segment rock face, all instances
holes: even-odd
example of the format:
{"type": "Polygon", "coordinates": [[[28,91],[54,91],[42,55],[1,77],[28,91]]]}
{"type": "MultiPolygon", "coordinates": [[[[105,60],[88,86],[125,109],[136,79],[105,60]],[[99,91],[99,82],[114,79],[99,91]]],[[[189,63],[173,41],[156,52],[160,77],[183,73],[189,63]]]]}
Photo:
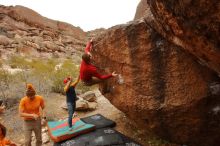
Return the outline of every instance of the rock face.
{"type": "MultiPolygon", "coordinates": [[[[144,12],[143,19],[137,19],[142,16],[139,13],[136,20],[128,24],[115,26],[107,30],[106,32],[95,39],[94,46],[92,53],[96,64],[99,68],[100,72],[107,73],[114,71],[121,74],[124,84],[118,84],[117,78],[109,79],[107,83],[100,86],[101,90],[107,87],[111,89],[109,93],[105,95],[113,105],[123,112],[137,123],[143,129],[158,136],[180,144],[207,146],[215,146],[219,145],[220,139],[220,79],[218,75],[220,70],[219,63],[220,59],[219,54],[219,32],[212,27],[213,31],[210,35],[216,35],[217,37],[206,38],[204,32],[197,33],[191,26],[195,26],[196,20],[200,23],[200,17],[195,15],[200,13],[197,6],[201,9],[205,1],[201,1],[201,5],[198,5],[200,1],[187,1],[190,8],[184,7],[182,5],[178,7],[178,4],[185,4],[185,1],[161,1],[157,0],[153,1],[147,1],[151,9],[146,9],[149,13],[144,12]],[[174,9],[176,13],[181,8],[187,8],[184,15],[182,24],[176,19],[177,14],[170,15],[174,9]],[[190,14],[196,18],[194,21],[186,19],[190,14]],[[187,25],[184,19],[191,23],[187,25]],[[192,8],[192,14],[189,12],[192,8]]],[[[209,9],[210,3],[220,3],[214,0],[208,2],[206,14],[210,10],[211,18],[206,17],[208,21],[204,20],[204,24],[208,23],[219,22],[219,18],[213,20],[214,14],[217,18],[220,11],[215,6],[215,10],[209,9]]]]}
{"type": "Polygon", "coordinates": [[[134,19],[135,20],[139,19],[144,17],[144,16],[149,14],[150,8],[147,3],[147,0],[144,0],[140,1],[140,2],[137,7],[136,12],[134,19]]]}
{"type": "Polygon", "coordinates": [[[4,6],[0,6],[0,54],[3,56],[9,56],[13,53],[14,54],[26,54],[34,56],[45,57],[52,56],[80,56],[81,53],[85,45],[86,41],[86,32],[79,28],[66,23],[49,19],[42,16],[30,9],[22,6],[8,7],[4,6]]]}
{"type": "Polygon", "coordinates": [[[189,52],[195,56],[210,68],[214,70],[220,74],[220,28],[220,1],[214,0],[206,0],[208,1],[200,0],[169,0],[165,1],[161,0],[142,0],[141,4],[146,5],[143,7],[150,7],[150,9],[147,13],[152,13],[153,17],[147,17],[146,12],[142,14],[144,16],[145,14],[145,21],[158,32],[168,40],[181,47],[189,52]]]}

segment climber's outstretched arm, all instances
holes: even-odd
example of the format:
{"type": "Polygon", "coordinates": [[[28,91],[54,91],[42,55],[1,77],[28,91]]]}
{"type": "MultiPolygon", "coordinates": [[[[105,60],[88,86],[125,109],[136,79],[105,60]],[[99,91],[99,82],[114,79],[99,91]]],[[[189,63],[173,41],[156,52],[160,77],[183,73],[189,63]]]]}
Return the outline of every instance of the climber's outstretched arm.
{"type": "Polygon", "coordinates": [[[91,39],[87,44],[87,45],[85,49],[85,53],[90,54],[92,54],[90,52],[92,48],[93,43],[93,39],[91,39]]]}

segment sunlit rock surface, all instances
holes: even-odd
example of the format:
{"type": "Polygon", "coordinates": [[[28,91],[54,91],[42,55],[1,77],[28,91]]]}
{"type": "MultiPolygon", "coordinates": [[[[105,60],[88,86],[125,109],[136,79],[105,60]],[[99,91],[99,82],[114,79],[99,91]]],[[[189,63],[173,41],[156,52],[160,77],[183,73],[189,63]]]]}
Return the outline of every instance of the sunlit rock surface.
{"type": "Polygon", "coordinates": [[[207,146],[217,146],[220,142],[220,83],[219,74],[220,68],[219,63],[220,59],[219,54],[219,25],[215,27],[210,27],[209,25],[219,24],[219,10],[217,5],[211,9],[214,3],[219,5],[219,1],[207,1],[207,9],[202,3],[206,1],[168,1],[150,0],[146,3],[140,2],[149,5],[145,7],[148,12],[143,11],[143,17],[139,13],[133,22],[128,24],[120,25],[110,28],[106,32],[95,39],[95,45],[92,52],[95,62],[101,72],[108,73],[115,71],[121,75],[123,79],[123,84],[119,84],[117,78],[113,78],[109,79],[107,85],[103,84],[99,87],[102,91],[109,89],[110,93],[105,94],[112,104],[125,113],[138,124],[141,128],[153,133],[162,138],[181,144],[207,146]],[[200,25],[204,24],[203,31],[196,28],[196,24],[200,25]],[[199,16],[200,8],[203,15],[199,16]],[[206,14],[206,18],[201,18],[206,14]],[[184,6],[186,2],[188,7],[184,6]],[[210,33],[210,37],[206,36],[210,33]],[[150,10],[146,7],[150,7],[150,10]]]}

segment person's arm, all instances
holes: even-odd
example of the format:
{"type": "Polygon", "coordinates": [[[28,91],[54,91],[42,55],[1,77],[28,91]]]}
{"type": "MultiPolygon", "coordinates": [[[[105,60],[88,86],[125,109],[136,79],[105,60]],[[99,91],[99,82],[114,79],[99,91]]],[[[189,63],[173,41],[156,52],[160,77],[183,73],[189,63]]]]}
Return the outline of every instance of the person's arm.
{"type": "Polygon", "coordinates": [[[44,126],[45,126],[47,122],[45,121],[47,121],[46,114],[45,110],[41,107],[40,106],[41,116],[41,125],[44,126]]]}
{"type": "Polygon", "coordinates": [[[94,67],[92,68],[90,69],[92,70],[90,70],[92,74],[92,76],[96,77],[102,80],[107,79],[112,77],[112,74],[104,75],[102,75],[98,73],[96,68],[94,67]]]}
{"type": "Polygon", "coordinates": [[[40,110],[39,108],[41,115],[41,119],[42,117],[41,121],[41,125],[44,126],[45,126],[47,122],[46,123],[47,120],[46,115],[46,111],[43,109],[45,109],[45,105],[44,100],[45,99],[41,98],[40,105],[40,110]]]}
{"type": "Polygon", "coordinates": [[[90,54],[91,48],[92,48],[93,40],[91,39],[87,44],[86,48],[85,49],[85,53],[90,54]]]}
{"type": "Polygon", "coordinates": [[[22,117],[27,118],[31,118],[35,119],[36,115],[27,113],[24,112],[24,109],[25,105],[23,100],[21,100],[19,106],[19,115],[22,117]]]}
{"type": "Polygon", "coordinates": [[[5,145],[10,146],[16,146],[17,144],[8,139],[5,139],[5,145]]]}
{"type": "Polygon", "coordinates": [[[11,144],[8,146],[17,146],[17,144],[11,141],[11,144]]]}
{"type": "Polygon", "coordinates": [[[70,86],[72,80],[70,79],[66,84],[64,88],[64,92],[67,92],[70,86]]]}
{"type": "Polygon", "coordinates": [[[79,75],[76,81],[73,83],[72,84],[73,87],[77,87],[75,86],[78,84],[80,80],[80,75],[79,75]]]}
{"type": "Polygon", "coordinates": [[[22,117],[31,118],[35,119],[36,117],[37,119],[36,114],[33,114],[25,113],[22,111],[20,111],[20,116],[22,117]]]}
{"type": "Polygon", "coordinates": [[[43,97],[40,99],[40,107],[41,113],[43,118],[46,117],[46,113],[44,109],[45,109],[45,105],[43,97]]]}
{"type": "Polygon", "coordinates": [[[36,120],[39,116],[37,114],[33,114],[25,113],[24,110],[20,109],[19,111],[19,115],[22,117],[27,118],[32,118],[36,120]]]}
{"type": "Polygon", "coordinates": [[[40,107],[41,114],[43,119],[46,119],[46,113],[44,109],[40,107]]]}

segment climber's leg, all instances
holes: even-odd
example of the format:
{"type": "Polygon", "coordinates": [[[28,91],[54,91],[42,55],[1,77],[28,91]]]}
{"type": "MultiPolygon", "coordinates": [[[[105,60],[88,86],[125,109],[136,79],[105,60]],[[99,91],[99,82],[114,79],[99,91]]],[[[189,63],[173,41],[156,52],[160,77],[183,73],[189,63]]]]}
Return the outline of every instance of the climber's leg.
{"type": "Polygon", "coordinates": [[[97,84],[102,83],[102,89],[100,89],[101,93],[104,94],[109,93],[111,91],[111,87],[107,84],[107,80],[102,80],[95,77],[91,77],[93,78],[89,81],[85,82],[82,83],[86,86],[91,86],[97,84]]]}
{"type": "Polygon", "coordinates": [[[84,82],[83,80],[83,82],[85,86],[91,86],[97,84],[98,84],[104,81],[104,80],[99,79],[95,77],[92,77],[92,79],[88,81],[84,82]]]}

